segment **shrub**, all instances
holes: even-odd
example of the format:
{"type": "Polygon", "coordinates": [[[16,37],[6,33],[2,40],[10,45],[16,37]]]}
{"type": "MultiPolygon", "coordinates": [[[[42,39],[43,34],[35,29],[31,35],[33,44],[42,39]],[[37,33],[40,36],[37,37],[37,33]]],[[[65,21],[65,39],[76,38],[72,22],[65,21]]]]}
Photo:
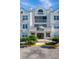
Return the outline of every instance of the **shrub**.
{"type": "Polygon", "coordinates": [[[22,38],[21,37],[20,42],[26,42],[26,38],[22,38]]]}
{"type": "Polygon", "coordinates": [[[52,39],[52,41],[56,41],[54,42],[59,43],[59,37],[58,36],[54,36],[52,39]]]}
{"type": "Polygon", "coordinates": [[[37,37],[33,35],[32,35],[28,37],[30,38],[29,39],[35,42],[37,41],[37,37]]]}
{"type": "Polygon", "coordinates": [[[21,43],[19,44],[24,45],[31,45],[36,43],[37,41],[37,37],[33,35],[23,38],[21,38],[20,41],[21,43]]]}
{"type": "Polygon", "coordinates": [[[33,35],[32,35],[26,38],[26,45],[31,45],[36,43],[37,39],[37,37],[33,35]]]}

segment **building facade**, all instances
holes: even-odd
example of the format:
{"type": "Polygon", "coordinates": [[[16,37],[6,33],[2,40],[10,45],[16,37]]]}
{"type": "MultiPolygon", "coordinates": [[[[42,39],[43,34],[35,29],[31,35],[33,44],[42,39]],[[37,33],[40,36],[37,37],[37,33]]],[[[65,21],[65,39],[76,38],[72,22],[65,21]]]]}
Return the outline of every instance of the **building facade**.
{"type": "Polygon", "coordinates": [[[27,10],[21,9],[20,14],[21,12],[20,17],[21,17],[20,20],[20,37],[26,37],[30,35],[34,35],[38,37],[38,39],[47,39],[51,38],[55,36],[59,36],[59,10],[58,9],[54,11],[53,10],[52,8],[47,9],[47,10],[43,8],[39,7],[40,8],[32,9],[31,8],[27,10]]]}

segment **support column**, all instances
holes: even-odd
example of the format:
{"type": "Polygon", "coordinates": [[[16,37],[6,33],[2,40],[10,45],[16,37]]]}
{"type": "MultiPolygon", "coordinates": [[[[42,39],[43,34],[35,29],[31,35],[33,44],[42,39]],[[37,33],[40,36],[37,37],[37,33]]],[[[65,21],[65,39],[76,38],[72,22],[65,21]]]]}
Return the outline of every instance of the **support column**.
{"type": "Polygon", "coordinates": [[[35,31],[35,35],[37,38],[37,33],[35,31]]]}
{"type": "Polygon", "coordinates": [[[46,39],[46,32],[44,32],[44,39],[46,39]]]}

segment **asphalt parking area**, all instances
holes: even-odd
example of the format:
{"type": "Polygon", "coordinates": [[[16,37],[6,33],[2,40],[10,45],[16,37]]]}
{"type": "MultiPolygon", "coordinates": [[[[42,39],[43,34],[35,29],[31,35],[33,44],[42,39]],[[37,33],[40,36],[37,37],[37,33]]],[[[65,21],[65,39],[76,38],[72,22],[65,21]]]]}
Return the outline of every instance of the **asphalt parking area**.
{"type": "Polygon", "coordinates": [[[53,49],[51,49],[39,47],[26,47],[24,48],[20,48],[20,59],[59,59],[59,49],[58,48],[56,49],[51,48],[53,49]]]}

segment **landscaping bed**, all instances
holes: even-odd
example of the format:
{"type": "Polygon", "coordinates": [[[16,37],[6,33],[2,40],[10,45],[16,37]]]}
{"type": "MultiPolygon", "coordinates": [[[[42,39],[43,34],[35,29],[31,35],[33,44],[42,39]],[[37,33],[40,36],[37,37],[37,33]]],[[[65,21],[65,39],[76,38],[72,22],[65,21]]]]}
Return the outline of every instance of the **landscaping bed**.
{"type": "Polygon", "coordinates": [[[34,36],[30,36],[26,38],[22,38],[21,41],[23,42],[20,43],[20,47],[26,47],[37,46],[50,48],[55,48],[59,47],[59,37],[53,37],[51,40],[51,42],[45,43],[40,42],[40,43],[37,42],[37,38],[34,36]]]}

